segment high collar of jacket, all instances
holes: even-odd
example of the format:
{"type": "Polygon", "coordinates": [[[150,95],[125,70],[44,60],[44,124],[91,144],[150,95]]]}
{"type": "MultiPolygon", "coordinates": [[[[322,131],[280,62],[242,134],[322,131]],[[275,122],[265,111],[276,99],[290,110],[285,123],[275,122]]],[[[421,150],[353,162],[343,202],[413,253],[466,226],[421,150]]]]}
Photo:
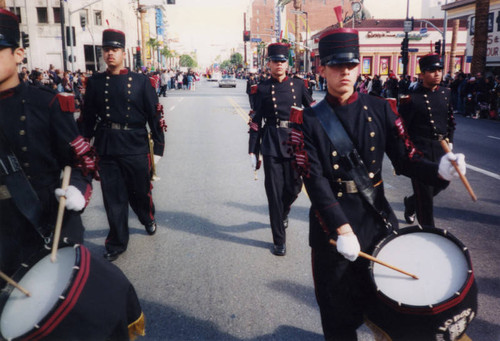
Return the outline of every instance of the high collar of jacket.
{"type": "Polygon", "coordinates": [[[16,87],[5,90],[1,92],[0,93],[0,100],[14,96],[16,94],[20,93],[25,85],[24,82],[20,82],[16,87]]]}
{"type": "MultiPolygon", "coordinates": [[[[341,104],[338,99],[329,93],[328,92],[325,98],[328,103],[333,107],[336,107],[341,105],[341,104]]],[[[354,91],[352,95],[348,98],[346,105],[355,102],[358,98],[358,92],[356,91],[354,91]]]]}
{"type": "Polygon", "coordinates": [[[288,80],[289,78],[288,76],[284,76],[286,77],[280,82],[278,79],[271,76],[271,81],[274,83],[282,83],[288,80]]]}
{"type": "MultiPolygon", "coordinates": [[[[128,69],[124,68],[120,70],[119,75],[124,75],[128,74],[129,70],[128,72],[128,69]]],[[[108,68],[106,71],[107,76],[108,75],[112,75],[112,74],[109,70],[108,68]]]]}

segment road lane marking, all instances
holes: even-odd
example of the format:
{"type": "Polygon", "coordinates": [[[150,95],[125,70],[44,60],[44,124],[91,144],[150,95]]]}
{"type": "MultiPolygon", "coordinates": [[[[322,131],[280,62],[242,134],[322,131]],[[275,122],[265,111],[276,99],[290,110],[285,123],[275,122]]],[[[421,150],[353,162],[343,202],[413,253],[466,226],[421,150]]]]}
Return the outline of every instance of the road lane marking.
{"type": "Polygon", "coordinates": [[[500,140],[500,137],[490,136],[488,136],[489,138],[496,139],[500,140]]]}
{"type": "Polygon", "coordinates": [[[234,108],[236,111],[245,122],[246,123],[248,123],[248,115],[232,98],[228,97],[226,97],[226,98],[234,108]]]}
{"type": "Polygon", "coordinates": [[[467,164],[467,168],[472,170],[483,174],[489,176],[498,180],[500,180],[500,175],[474,166],[467,164]]]}

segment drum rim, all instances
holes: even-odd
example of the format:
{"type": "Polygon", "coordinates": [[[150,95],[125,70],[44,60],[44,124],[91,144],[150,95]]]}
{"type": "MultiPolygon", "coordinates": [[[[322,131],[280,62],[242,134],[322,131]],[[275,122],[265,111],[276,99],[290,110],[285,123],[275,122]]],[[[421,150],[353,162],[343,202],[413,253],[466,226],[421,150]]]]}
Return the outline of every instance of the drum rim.
{"type": "Polygon", "coordinates": [[[461,302],[467,295],[474,285],[475,281],[469,250],[460,240],[447,230],[434,227],[423,227],[419,225],[415,225],[392,231],[391,235],[387,236],[376,245],[372,253],[373,257],[377,257],[378,253],[384,245],[399,236],[411,233],[418,232],[434,233],[449,239],[457,245],[466,258],[467,268],[468,266],[466,279],[459,290],[459,295],[455,295],[442,301],[432,305],[415,305],[400,303],[391,298],[378,289],[375,280],[373,271],[375,262],[370,261],[369,266],[369,272],[372,285],[377,295],[383,299],[384,303],[389,305],[398,310],[413,314],[427,314],[432,315],[437,314],[461,302]]]}
{"type": "MultiPolygon", "coordinates": [[[[38,253],[34,255],[26,262],[24,262],[11,278],[18,283],[34,265],[51,253],[51,249],[42,248],[38,253]]],[[[77,244],[66,244],[58,249],[69,247],[75,248],[75,260],[73,268],[71,272],[70,279],[62,291],[60,296],[66,297],[68,292],[71,288],[76,275],[79,271],[79,267],[81,262],[82,250],[83,245],[77,244]]],[[[7,289],[0,294],[0,319],[2,315],[6,304],[13,291],[15,288],[9,285],[7,289]]],[[[41,326],[45,324],[64,301],[64,300],[59,299],[49,311],[45,317],[38,321],[37,326],[41,326]]],[[[25,333],[14,338],[13,340],[22,339],[39,330],[38,328],[33,327],[25,333]]],[[[0,337],[3,339],[7,339],[3,334],[0,328],[0,337]]]]}

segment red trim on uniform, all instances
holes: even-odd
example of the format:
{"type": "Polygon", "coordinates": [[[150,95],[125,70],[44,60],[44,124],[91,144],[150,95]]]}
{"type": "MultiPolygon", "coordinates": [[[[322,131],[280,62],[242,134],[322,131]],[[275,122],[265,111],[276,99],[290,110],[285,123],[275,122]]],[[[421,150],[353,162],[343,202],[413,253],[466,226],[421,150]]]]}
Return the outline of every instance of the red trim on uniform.
{"type": "MultiPolygon", "coordinates": [[[[119,75],[125,75],[129,73],[129,70],[125,68],[124,68],[119,71],[119,75]]],[[[113,75],[109,69],[105,69],[107,70],[105,71],[107,75],[113,75]]]]}
{"type": "Polygon", "coordinates": [[[62,111],[69,112],[73,112],[76,110],[75,105],[75,98],[73,94],[63,92],[65,93],[58,93],[56,96],[59,102],[62,111]]]}
{"type": "Polygon", "coordinates": [[[85,194],[84,192],[85,203],[85,207],[89,204],[91,196],[92,196],[93,189],[91,185],[89,183],[86,187],[85,194]]]}
{"type": "Polygon", "coordinates": [[[297,124],[302,124],[303,122],[303,108],[292,106],[291,108],[290,117],[290,121],[297,124]]]}
{"type": "Polygon", "coordinates": [[[7,90],[6,90],[2,92],[0,92],[0,100],[11,97],[15,94],[15,90],[13,89],[9,89],[7,90]]]}
{"type": "Polygon", "coordinates": [[[81,260],[80,267],[65,299],[48,320],[33,334],[27,337],[27,339],[33,338],[33,340],[38,340],[50,334],[64,319],[69,314],[76,304],[84,288],[90,273],[90,252],[84,247],[80,246],[79,248],[81,252],[81,260]]]}
{"type": "MultiPolygon", "coordinates": [[[[328,92],[325,98],[328,103],[333,107],[341,106],[341,103],[340,103],[338,98],[335,97],[329,93],[328,92]]],[[[358,92],[356,91],[354,91],[352,95],[348,98],[346,105],[354,103],[357,99],[358,101],[358,92]]]]}
{"type": "Polygon", "coordinates": [[[252,85],[250,87],[250,94],[256,94],[258,90],[258,85],[256,84],[252,85]]]}

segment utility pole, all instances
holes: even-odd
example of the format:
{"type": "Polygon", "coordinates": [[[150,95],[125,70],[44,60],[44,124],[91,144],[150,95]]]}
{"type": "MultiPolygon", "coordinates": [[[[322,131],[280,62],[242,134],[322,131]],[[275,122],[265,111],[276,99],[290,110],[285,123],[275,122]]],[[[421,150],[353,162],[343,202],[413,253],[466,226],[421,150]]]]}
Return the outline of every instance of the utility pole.
{"type": "Polygon", "coordinates": [[[459,24],[459,19],[455,19],[453,22],[453,29],[451,45],[450,53],[449,70],[453,72],[454,72],[455,64],[454,65],[456,53],[457,39],[459,28],[460,22],[459,24]]]}
{"type": "Polygon", "coordinates": [[[67,52],[66,48],[65,29],[65,17],[64,12],[65,14],[64,7],[64,1],[60,0],[60,7],[61,27],[61,31],[62,49],[63,65],[63,69],[64,71],[68,70],[67,65],[67,52]]]}
{"type": "MultiPolygon", "coordinates": [[[[248,68],[247,67],[247,41],[244,41],[244,69],[248,68]]],[[[245,12],[243,17],[244,25],[244,32],[246,32],[246,12],[245,12]]]]}
{"type": "MultiPolygon", "coordinates": [[[[298,42],[299,26],[299,14],[295,14],[295,64],[294,66],[297,73],[300,69],[299,60],[300,60],[299,55],[299,46],[298,42]]],[[[302,3],[298,0],[294,0],[294,7],[295,11],[301,11],[301,7],[302,3]]]]}

